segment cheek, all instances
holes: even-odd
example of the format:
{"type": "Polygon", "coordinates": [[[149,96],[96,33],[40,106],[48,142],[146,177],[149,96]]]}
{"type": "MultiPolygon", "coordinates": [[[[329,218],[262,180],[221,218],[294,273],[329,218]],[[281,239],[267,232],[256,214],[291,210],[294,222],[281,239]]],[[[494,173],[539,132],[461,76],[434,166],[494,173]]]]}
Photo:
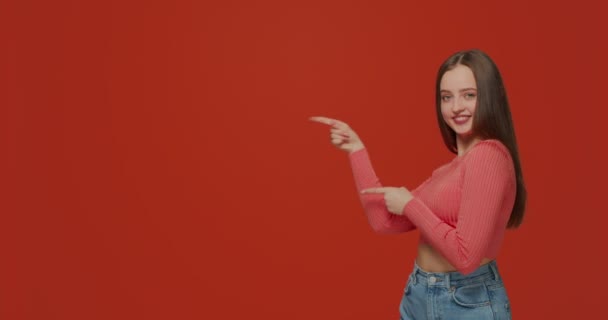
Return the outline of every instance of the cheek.
{"type": "Polygon", "coordinates": [[[476,103],[477,105],[476,99],[472,99],[474,100],[466,101],[465,104],[466,108],[473,114],[476,108],[476,103]]]}
{"type": "Polygon", "coordinates": [[[449,106],[446,104],[442,104],[441,109],[442,116],[445,122],[446,121],[450,118],[450,116],[451,112],[449,106]]]}

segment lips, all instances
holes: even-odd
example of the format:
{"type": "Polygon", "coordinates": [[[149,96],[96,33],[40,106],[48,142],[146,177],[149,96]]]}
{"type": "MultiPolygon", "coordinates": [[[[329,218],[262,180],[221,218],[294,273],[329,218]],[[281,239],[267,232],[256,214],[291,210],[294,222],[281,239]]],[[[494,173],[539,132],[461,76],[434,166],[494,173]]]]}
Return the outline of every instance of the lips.
{"type": "Polygon", "coordinates": [[[459,125],[461,125],[467,122],[471,117],[472,116],[461,116],[463,115],[455,117],[452,118],[455,123],[459,125]]]}

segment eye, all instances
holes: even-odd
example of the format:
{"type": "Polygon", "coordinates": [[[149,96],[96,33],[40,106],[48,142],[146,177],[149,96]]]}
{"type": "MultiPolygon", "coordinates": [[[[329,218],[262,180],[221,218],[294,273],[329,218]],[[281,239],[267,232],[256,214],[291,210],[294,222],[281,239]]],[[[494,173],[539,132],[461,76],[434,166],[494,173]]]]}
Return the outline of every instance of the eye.
{"type": "Polygon", "coordinates": [[[444,102],[450,101],[448,100],[452,97],[448,95],[445,95],[441,97],[441,100],[444,102]]]}
{"type": "Polygon", "coordinates": [[[465,93],[465,99],[470,100],[475,98],[476,96],[476,94],[474,93],[468,92],[470,93],[465,93]]]}

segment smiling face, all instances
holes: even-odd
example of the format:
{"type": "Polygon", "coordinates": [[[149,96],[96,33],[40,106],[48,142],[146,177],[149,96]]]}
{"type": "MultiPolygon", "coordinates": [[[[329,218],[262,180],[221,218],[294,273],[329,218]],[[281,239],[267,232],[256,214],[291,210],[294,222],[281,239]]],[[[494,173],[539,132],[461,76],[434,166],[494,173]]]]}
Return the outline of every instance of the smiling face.
{"type": "Polygon", "coordinates": [[[471,69],[465,65],[458,64],[452,69],[444,73],[440,82],[441,111],[444,121],[456,134],[458,139],[467,139],[473,136],[473,117],[477,103],[477,88],[474,75],[471,69]]]}

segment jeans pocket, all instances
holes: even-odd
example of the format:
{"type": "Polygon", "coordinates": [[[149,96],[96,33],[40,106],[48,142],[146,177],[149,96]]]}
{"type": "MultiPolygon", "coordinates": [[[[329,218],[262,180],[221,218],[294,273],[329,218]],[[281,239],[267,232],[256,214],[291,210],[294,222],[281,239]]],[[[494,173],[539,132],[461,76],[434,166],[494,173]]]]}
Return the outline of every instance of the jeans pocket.
{"type": "Polygon", "coordinates": [[[492,304],[492,308],[494,311],[496,319],[507,320],[511,319],[511,310],[509,298],[505,288],[502,281],[495,281],[495,282],[488,284],[487,288],[491,298],[492,304]]]}
{"type": "Polygon", "coordinates": [[[451,292],[451,296],[453,301],[460,306],[468,308],[476,308],[490,305],[491,301],[488,292],[484,283],[478,283],[454,288],[451,292]]]}
{"type": "Polygon", "coordinates": [[[412,280],[413,275],[410,275],[408,278],[408,279],[405,286],[404,293],[405,295],[409,295],[411,291],[411,288],[413,284],[413,278],[412,280]]]}

